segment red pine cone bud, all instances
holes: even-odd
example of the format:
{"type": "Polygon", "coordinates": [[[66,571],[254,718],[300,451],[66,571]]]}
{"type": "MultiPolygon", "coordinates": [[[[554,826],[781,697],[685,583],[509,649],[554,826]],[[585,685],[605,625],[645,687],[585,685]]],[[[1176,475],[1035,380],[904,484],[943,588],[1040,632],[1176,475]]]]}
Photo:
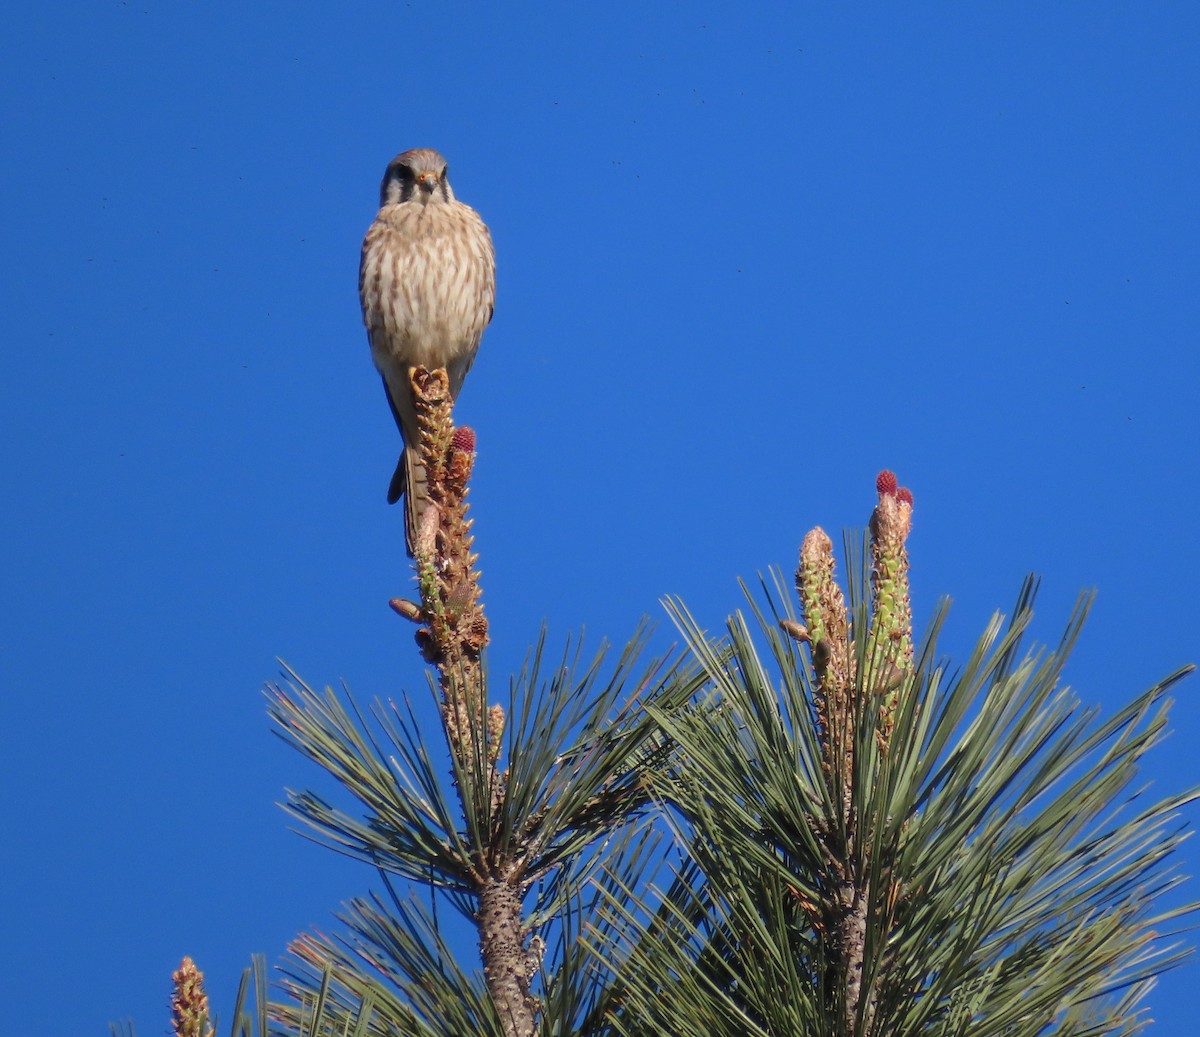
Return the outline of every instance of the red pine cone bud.
{"type": "Polygon", "coordinates": [[[876,481],[876,488],[878,493],[882,496],[892,496],[896,494],[898,485],[898,481],[896,475],[890,470],[884,469],[878,475],[876,481]]]}
{"type": "Polygon", "coordinates": [[[460,426],[455,431],[452,442],[453,448],[456,452],[472,453],[475,449],[476,437],[473,429],[468,426],[460,426]]]}
{"type": "Polygon", "coordinates": [[[899,501],[908,505],[911,507],[913,504],[913,495],[910,489],[906,487],[901,487],[896,491],[896,496],[899,501]]]}

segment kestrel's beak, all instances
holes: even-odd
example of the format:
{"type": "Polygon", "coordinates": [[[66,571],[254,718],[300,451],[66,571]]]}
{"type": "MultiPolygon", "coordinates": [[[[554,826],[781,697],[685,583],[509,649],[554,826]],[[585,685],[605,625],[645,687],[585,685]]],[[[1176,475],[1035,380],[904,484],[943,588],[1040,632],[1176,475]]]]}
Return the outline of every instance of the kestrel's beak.
{"type": "Polygon", "coordinates": [[[423,172],[417,178],[417,183],[420,188],[427,193],[432,193],[437,187],[439,182],[439,178],[437,174],[433,172],[423,172]]]}

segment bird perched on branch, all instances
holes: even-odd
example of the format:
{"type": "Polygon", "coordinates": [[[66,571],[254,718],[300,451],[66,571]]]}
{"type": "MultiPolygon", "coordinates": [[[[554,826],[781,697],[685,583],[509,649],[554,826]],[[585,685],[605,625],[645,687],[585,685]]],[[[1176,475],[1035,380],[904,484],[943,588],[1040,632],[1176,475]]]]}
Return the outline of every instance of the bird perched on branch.
{"type": "Polygon", "coordinates": [[[410,371],[415,367],[447,370],[452,395],[457,397],[493,312],[495,289],[494,249],[488,228],[472,208],[456,200],[448,179],[446,160],[433,149],[419,148],[404,152],[391,161],[382,181],[380,208],[363,241],[359,276],[360,298],[372,356],[382,378],[404,445],[388,491],[389,504],[406,495],[406,541],[411,555],[427,497],[425,472],[415,450],[418,432],[410,385],[410,371]]]}

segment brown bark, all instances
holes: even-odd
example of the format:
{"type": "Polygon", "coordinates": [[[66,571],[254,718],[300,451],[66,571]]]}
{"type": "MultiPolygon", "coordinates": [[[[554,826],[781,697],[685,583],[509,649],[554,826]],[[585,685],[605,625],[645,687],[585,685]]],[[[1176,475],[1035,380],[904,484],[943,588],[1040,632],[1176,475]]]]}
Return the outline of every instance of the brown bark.
{"type": "Polygon", "coordinates": [[[506,1037],[535,1037],[537,1030],[537,1002],[531,992],[530,981],[538,966],[536,958],[525,946],[520,893],[515,885],[502,876],[494,876],[485,881],[480,891],[480,904],[477,918],[486,984],[503,1025],[506,1037]]]}

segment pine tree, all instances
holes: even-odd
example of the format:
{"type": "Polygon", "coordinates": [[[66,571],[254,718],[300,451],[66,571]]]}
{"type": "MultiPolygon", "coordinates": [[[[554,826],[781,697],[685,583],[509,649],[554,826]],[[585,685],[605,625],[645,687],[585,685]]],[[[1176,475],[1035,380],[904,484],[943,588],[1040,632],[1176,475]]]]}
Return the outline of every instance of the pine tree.
{"type": "Polygon", "coordinates": [[[944,606],[919,644],[913,638],[905,545],[913,498],[884,471],[866,546],[847,542],[847,556],[860,558],[845,598],[834,580],[832,542],[819,527],[805,536],[795,580],[803,622],[796,616],[779,574],[764,583],[759,601],[730,619],[725,641],[708,638],[678,601],[669,608],[709,679],[709,696],[690,709],[650,706],[676,750],[673,769],[658,782],[685,820],[678,827],[686,862],[660,906],[631,891],[608,899],[609,938],[596,953],[615,961],[630,986],[612,1030],[621,1034],[999,1035],[1131,1034],[1144,1020],[1139,1007],[1156,974],[1181,960],[1180,919],[1194,908],[1163,909],[1158,899],[1180,881],[1168,859],[1182,837],[1177,812],[1196,791],[1141,806],[1131,785],[1141,756],[1165,733],[1168,691],[1191,667],[1170,675],[1102,724],[1059,680],[1091,600],[1082,597],[1057,648],[1022,651],[1037,582],[1027,580],[1008,621],[997,615],[959,670],[939,659],[935,646],[944,606]]]}
{"type": "Polygon", "coordinates": [[[294,941],[279,1000],[268,1003],[263,963],[255,963],[256,1011],[243,1010],[249,974],[235,1012],[234,1033],[266,1033],[268,1013],[286,1034],[539,1035],[812,1035],[816,1037],[1027,1037],[1133,1033],[1146,1021],[1143,1004],[1156,976],[1189,953],[1182,935],[1195,904],[1169,909],[1162,898],[1180,882],[1172,855],[1184,835],[1178,812],[1198,790],[1143,804],[1133,784],[1141,758],[1165,733],[1170,690],[1191,668],[1175,672],[1103,721],[1060,680],[1091,600],[1082,597],[1057,647],[1025,647],[1037,582],[1027,579],[1008,618],[996,615],[965,662],[954,667],[937,653],[944,603],[919,638],[912,627],[906,546],[914,499],[887,471],[877,480],[878,503],[865,539],[846,538],[848,586],[838,587],[832,540],[818,527],[804,537],[792,592],[781,572],[770,572],[717,638],[704,631],[679,600],[666,605],[687,646],[678,658],[646,659],[647,629],[641,628],[613,661],[572,647],[549,657],[544,633],[501,703],[489,683],[484,651],[488,637],[466,504],[475,435],[453,425],[444,371],[413,375],[431,503],[414,546],[420,601],[393,600],[393,609],[418,624],[417,646],[434,671],[447,767],[406,700],[359,709],[346,694],[312,689],[295,674],[269,689],[272,714],[284,738],[336,779],[359,804],[346,812],[312,792],[290,793],[289,810],[327,842],[377,869],[383,891],[346,905],[336,934],[307,933],[294,941]],[[477,955],[465,954],[439,904],[474,933],[477,955]]]}

